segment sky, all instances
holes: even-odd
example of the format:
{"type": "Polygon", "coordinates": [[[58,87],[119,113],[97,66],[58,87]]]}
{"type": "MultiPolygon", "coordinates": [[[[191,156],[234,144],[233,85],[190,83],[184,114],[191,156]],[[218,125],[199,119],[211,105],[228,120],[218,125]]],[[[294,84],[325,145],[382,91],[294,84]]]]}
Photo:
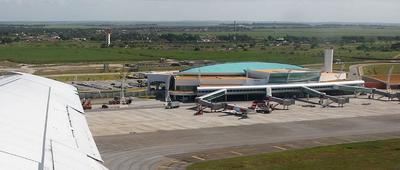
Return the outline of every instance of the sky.
{"type": "Polygon", "coordinates": [[[0,21],[230,21],[234,20],[243,21],[271,21],[294,22],[350,22],[383,23],[400,23],[400,0],[0,0],[0,21]]]}

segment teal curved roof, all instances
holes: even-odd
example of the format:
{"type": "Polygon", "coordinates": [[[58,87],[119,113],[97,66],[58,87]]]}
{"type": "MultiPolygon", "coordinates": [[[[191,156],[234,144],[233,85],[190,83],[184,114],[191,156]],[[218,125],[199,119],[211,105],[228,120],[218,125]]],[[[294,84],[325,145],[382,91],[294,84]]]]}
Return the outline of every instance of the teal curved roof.
{"type": "Polygon", "coordinates": [[[244,73],[244,70],[259,70],[280,69],[302,69],[302,67],[286,64],[273,63],[259,62],[241,62],[237,63],[232,63],[218,64],[200,67],[188,69],[180,72],[187,73],[237,73],[244,73]]]}

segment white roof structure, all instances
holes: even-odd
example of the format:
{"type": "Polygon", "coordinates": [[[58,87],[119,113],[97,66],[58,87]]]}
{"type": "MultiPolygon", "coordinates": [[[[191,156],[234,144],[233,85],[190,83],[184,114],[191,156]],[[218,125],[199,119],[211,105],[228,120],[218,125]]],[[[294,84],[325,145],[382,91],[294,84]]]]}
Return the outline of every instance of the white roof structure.
{"type": "Polygon", "coordinates": [[[355,80],[353,81],[346,81],[328,82],[308,83],[303,83],[283,84],[279,84],[263,85],[259,85],[239,86],[222,86],[202,87],[197,87],[197,90],[216,90],[225,89],[229,90],[234,89],[261,89],[272,88],[270,89],[279,88],[296,88],[305,86],[306,87],[312,87],[325,86],[344,85],[361,85],[365,83],[363,80],[355,80]]]}
{"type": "Polygon", "coordinates": [[[82,106],[75,87],[60,82],[32,75],[21,73],[11,73],[7,74],[0,74],[0,169],[19,169],[28,170],[33,169],[37,170],[46,169],[64,170],[77,169],[88,170],[107,169],[102,164],[102,159],[87,124],[82,106]]]}

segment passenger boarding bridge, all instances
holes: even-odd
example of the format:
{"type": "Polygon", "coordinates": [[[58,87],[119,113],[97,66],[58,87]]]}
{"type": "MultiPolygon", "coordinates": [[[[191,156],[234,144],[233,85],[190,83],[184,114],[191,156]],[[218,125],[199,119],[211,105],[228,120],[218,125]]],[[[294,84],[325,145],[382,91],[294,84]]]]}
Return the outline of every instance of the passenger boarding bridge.
{"type": "MultiPolygon", "coordinates": [[[[329,82],[319,83],[308,83],[288,84],[270,85],[248,86],[235,86],[213,87],[197,87],[197,93],[201,95],[195,99],[201,111],[205,108],[211,108],[211,110],[226,109],[229,104],[225,103],[215,103],[212,101],[223,96],[232,95],[265,94],[265,99],[269,102],[274,102],[279,103],[276,105],[283,105],[284,109],[288,109],[289,106],[295,104],[294,99],[284,99],[274,96],[274,94],[291,93],[300,93],[304,94],[308,97],[317,97],[320,99],[319,104],[325,107],[333,103],[337,103],[339,107],[343,107],[345,104],[350,102],[349,97],[337,96],[329,95],[324,92],[329,91],[333,91],[333,90],[358,94],[368,94],[372,100],[375,95],[380,95],[380,98],[387,97],[389,101],[396,98],[400,100],[400,93],[392,93],[376,89],[367,88],[363,87],[364,81],[360,80],[354,81],[329,82]]],[[[239,107],[239,109],[245,112],[248,112],[247,108],[243,108],[239,107]]]]}

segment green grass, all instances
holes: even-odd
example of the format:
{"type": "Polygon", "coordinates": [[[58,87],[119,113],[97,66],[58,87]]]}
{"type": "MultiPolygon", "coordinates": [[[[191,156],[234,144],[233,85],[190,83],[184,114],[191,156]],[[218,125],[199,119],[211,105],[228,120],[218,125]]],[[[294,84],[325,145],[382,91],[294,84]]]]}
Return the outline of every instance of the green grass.
{"type": "Polygon", "coordinates": [[[50,78],[59,81],[64,82],[75,81],[75,77],[76,79],[76,81],[95,81],[112,80],[120,80],[121,78],[121,74],[117,73],[115,74],[107,74],[89,75],[80,75],[76,76],[70,75],[63,75],[47,76],[45,77],[50,78]]]}
{"type": "Polygon", "coordinates": [[[203,162],[192,165],[187,168],[189,170],[262,170],[266,169],[287,170],[298,170],[302,169],[313,170],[329,169],[338,170],[351,170],[384,169],[400,169],[400,139],[393,139],[391,140],[387,140],[366,142],[320,147],[308,149],[294,150],[274,153],[257,155],[244,157],[240,157],[228,159],[203,162]]]}
{"type": "MultiPolygon", "coordinates": [[[[5,45],[0,45],[0,62],[5,60],[20,63],[44,64],[51,63],[65,63],[88,62],[94,63],[111,62],[127,62],[157,60],[161,58],[167,58],[181,60],[212,60],[220,62],[258,61],[286,63],[291,64],[299,64],[321,63],[323,58],[323,46],[313,49],[306,45],[296,50],[293,46],[270,47],[260,48],[237,49],[232,51],[226,51],[216,45],[209,48],[205,48],[199,51],[194,51],[193,48],[183,47],[169,47],[152,49],[144,48],[99,48],[100,44],[92,42],[68,42],[44,43],[17,43],[5,45]]],[[[354,61],[353,57],[363,57],[392,58],[400,53],[395,51],[387,52],[379,52],[381,51],[368,52],[360,51],[355,49],[355,45],[348,45],[342,46],[330,45],[336,47],[335,58],[339,58],[345,61],[354,61]]]]}
{"type": "MultiPolygon", "coordinates": [[[[88,41],[82,42],[71,41],[49,42],[38,42],[32,43],[22,42],[5,45],[0,45],[0,62],[5,60],[20,63],[44,64],[51,63],[65,63],[88,62],[94,63],[113,62],[130,62],[148,60],[158,60],[161,58],[166,58],[182,60],[214,60],[218,62],[247,61],[257,61],[276,62],[292,64],[301,64],[322,63],[323,49],[329,47],[335,47],[335,58],[345,61],[358,61],[352,57],[375,58],[392,58],[400,54],[398,51],[362,51],[355,49],[359,44],[346,44],[342,46],[336,44],[322,45],[315,49],[311,49],[309,45],[304,45],[297,49],[292,46],[282,46],[278,47],[264,46],[263,41],[259,40],[255,48],[246,47],[246,50],[238,49],[231,51],[226,51],[221,46],[233,47],[233,43],[220,44],[216,43],[171,44],[163,43],[135,43],[135,48],[100,48],[101,43],[88,41]],[[195,46],[201,49],[198,51],[194,51],[195,46]]],[[[295,36],[330,38],[338,39],[342,36],[363,36],[367,37],[386,36],[400,36],[400,27],[384,27],[372,26],[366,27],[358,26],[344,26],[342,27],[333,27],[321,28],[317,27],[305,28],[264,28],[241,32],[238,34],[245,34],[260,39],[270,36],[276,37],[288,35],[295,36]]],[[[222,32],[191,32],[195,34],[224,35],[234,33],[221,31],[222,32]]],[[[390,45],[392,42],[385,44],[378,42],[374,45],[390,45]]],[[[247,42],[238,44],[248,46],[247,42]]]]}
{"type": "Polygon", "coordinates": [[[364,75],[384,75],[388,74],[391,67],[394,66],[394,68],[392,72],[392,74],[400,74],[400,64],[376,64],[378,65],[374,65],[364,66],[363,69],[364,75]]]}
{"type": "MultiPolygon", "coordinates": [[[[245,34],[257,38],[264,38],[270,36],[277,37],[281,36],[282,37],[288,35],[292,36],[305,37],[330,38],[334,38],[335,39],[339,38],[343,36],[363,36],[367,37],[386,36],[400,36],[400,27],[375,27],[371,26],[367,27],[346,26],[344,27],[327,27],[297,28],[267,28],[255,29],[251,31],[243,31],[238,34],[245,34]]],[[[192,32],[194,34],[200,34],[219,35],[234,34],[234,32],[204,32],[200,33],[192,32]]],[[[174,33],[180,33],[179,31],[174,33]]]]}

